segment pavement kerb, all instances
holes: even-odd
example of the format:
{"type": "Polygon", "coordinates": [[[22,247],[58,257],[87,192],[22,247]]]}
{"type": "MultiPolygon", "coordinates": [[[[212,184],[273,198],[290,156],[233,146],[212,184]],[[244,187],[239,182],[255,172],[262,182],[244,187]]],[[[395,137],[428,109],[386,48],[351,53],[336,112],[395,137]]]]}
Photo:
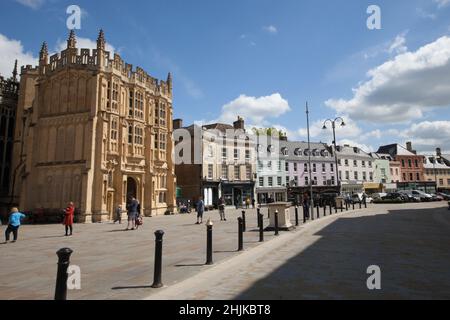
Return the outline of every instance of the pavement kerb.
{"type": "MultiPolygon", "coordinates": [[[[226,271],[230,270],[237,265],[243,260],[255,260],[259,255],[263,254],[269,250],[275,250],[284,244],[288,241],[300,236],[320,224],[324,224],[328,221],[337,217],[341,217],[350,214],[361,212],[368,209],[362,208],[363,209],[358,209],[335,213],[319,219],[316,219],[298,227],[294,231],[288,232],[281,232],[279,236],[263,243],[253,248],[245,250],[238,254],[223,260],[211,266],[205,266],[204,269],[197,274],[187,279],[181,281],[169,286],[165,286],[161,289],[141,300],[166,300],[165,296],[173,296],[173,293],[196,287],[199,282],[212,282],[217,278],[216,275],[226,271]]],[[[163,281],[164,279],[164,270],[163,272],[163,281]]]]}

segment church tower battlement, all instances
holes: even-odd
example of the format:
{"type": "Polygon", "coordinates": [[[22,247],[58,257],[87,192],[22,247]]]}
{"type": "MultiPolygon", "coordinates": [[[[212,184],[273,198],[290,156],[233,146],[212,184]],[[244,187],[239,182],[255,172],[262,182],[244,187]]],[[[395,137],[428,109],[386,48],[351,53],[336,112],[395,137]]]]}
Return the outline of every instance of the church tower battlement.
{"type": "Polygon", "coordinates": [[[172,76],[170,72],[166,80],[157,80],[138,66],[134,71],[132,65],[124,62],[117,53],[111,59],[110,52],[106,51],[107,45],[104,31],[100,30],[94,50],[77,48],[76,32],[70,31],[66,48],[59,53],[49,56],[48,46],[44,41],[39,54],[39,63],[37,67],[28,66],[21,68],[21,87],[18,106],[18,118],[26,120],[25,130],[22,130],[22,120],[16,120],[15,150],[23,150],[22,154],[14,151],[14,161],[17,166],[25,159],[17,172],[15,189],[16,203],[24,210],[36,210],[57,211],[73,200],[85,222],[109,221],[113,216],[115,208],[120,204],[123,209],[131,197],[135,197],[140,201],[143,213],[147,215],[163,214],[174,209],[175,203],[175,173],[172,155],[173,150],[172,131],[172,76]]]}

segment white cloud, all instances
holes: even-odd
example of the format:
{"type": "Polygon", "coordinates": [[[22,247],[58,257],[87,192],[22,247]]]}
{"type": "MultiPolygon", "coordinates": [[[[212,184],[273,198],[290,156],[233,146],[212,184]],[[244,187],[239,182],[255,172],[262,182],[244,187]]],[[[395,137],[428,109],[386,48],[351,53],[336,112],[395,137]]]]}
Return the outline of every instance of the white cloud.
{"type": "Polygon", "coordinates": [[[448,6],[450,4],[450,0],[434,0],[435,4],[436,2],[438,6],[438,8],[442,8],[448,6]]]}
{"type": "Polygon", "coordinates": [[[230,123],[236,120],[238,115],[242,117],[248,122],[251,122],[258,126],[267,125],[267,118],[276,118],[291,110],[288,101],[284,99],[279,93],[275,93],[269,96],[257,97],[252,97],[244,95],[241,95],[236,99],[228,103],[222,107],[222,113],[219,120],[228,123],[230,123]]]}
{"type": "Polygon", "coordinates": [[[433,107],[450,107],[450,38],[446,36],[422,47],[415,52],[408,52],[401,54],[366,73],[370,79],[353,89],[354,95],[350,100],[340,99],[330,99],[324,103],[334,109],[339,113],[345,113],[354,119],[365,120],[376,122],[390,123],[405,122],[422,117],[425,111],[433,107]]]}
{"type": "MultiPolygon", "coordinates": [[[[348,117],[344,117],[345,126],[341,126],[340,122],[336,123],[336,134],[337,140],[345,138],[355,138],[361,136],[362,132],[361,128],[359,128],[357,124],[348,117]]],[[[321,138],[321,141],[332,141],[333,139],[332,130],[330,122],[326,123],[327,128],[325,131],[323,128],[324,123],[326,119],[322,119],[312,123],[310,126],[310,137],[317,140],[321,138]]],[[[302,128],[298,130],[298,134],[303,137],[307,137],[307,128],[302,128]]]]}
{"type": "Polygon", "coordinates": [[[404,53],[408,51],[408,49],[406,46],[406,39],[404,34],[400,34],[402,35],[398,35],[390,45],[388,49],[388,52],[391,54],[396,53],[394,54],[399,54],[404,53]]]}
{"type": "MultiPolygon", "coordinates": [[[[336,138],[338,146],[346,144],[360,148],[367,152],[374,152],[374,147],[370,144],[374,139],[378,139],[382,134],[379,130],[375,130],[365,133],[363,131],[352,119],[347,116],[343,116],[346,126],[341,126],[340,122],[336,123],[336,138]]],[[[310,136],[312,141],[320,141],[331,145],[333,141],[333,135],[330,122],[325,123],[327,127],[324,131],[323,127],[325,119],[313,122],[310,126],[310,136]]],[[[300,128],[297,133],[304,141],[307,137],[307,128],[300,128]]]]}
{"type": "Polygon", "coordinates": [[[20,66],[26,65],[30,65],[34,66],[38,63],[38,58],[34,57],[31,52],[25,52],[22,44],[20,41],[8,38],[2,34],[0,34],[0,73],[3,77],[8,78],[12,75],[15,60],[18,59],[19,72],[20,74],[20,66]]]}
{"type": "Polygon", "coordinates": [[[346,139],[341,139],[343,140],[338,140],[339,145],[349,145],[352,147],[357,147],[368,153],[377,151],[372,147],[374,146],[370,145],[369,145],[355,141],[356,140],[346,139]]]}
{"type": "Polygon", "coordinates": [[[417,13],[421,18],[435,20],[437,17],[437,15],[433,13],[430,13],[426,11],[421,8],[417,8],[416,11],[417,13]]]}
{"type": "Polygon", "coordinates": [[[274,35],[278,33],[278,29],[274,26],[272,25],[268,25],[270,26],[265,26],[264,25],[263,30],[270,34],[273,34],[274,35]]]}
{"type": "Polygon", "coordinates": [[[23,5],[33,9],[35,10],[42,6],[44,4],[45,0],[17,0],[15,1],[23,5]]]}
{"type": "Polygon", "coordinates": [[[414,148],[421,152],[433,152],[437,146],[444,150],[450,150],[450,121],[425,121],[418,123],[414,124],[400,133],[400,137],[404,139],[404,141],[412,141],[414,148]]]}

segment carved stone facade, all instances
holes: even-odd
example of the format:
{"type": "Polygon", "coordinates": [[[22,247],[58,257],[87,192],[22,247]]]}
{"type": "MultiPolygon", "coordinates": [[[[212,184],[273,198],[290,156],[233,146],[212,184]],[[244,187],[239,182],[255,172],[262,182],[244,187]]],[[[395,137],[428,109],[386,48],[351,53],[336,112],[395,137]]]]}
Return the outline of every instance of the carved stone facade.
{"type": "Polygon", "coordinates": [[[14,140],[14,133],[16,112],[18,100],[19,84],[17,80],[17,60],[11,78],[5,79],[0,75],[0,201],[2,205],[9,204],[10,200],[9,194],[11,182],[11,172],[14,170],[11,165],[12,157],[12,151],[14,140]]]}
{"type": "Polygon", "coordinates": [[[27,66],[22,68],[20,93],[18,107],[18,119],[26,118],[25,131],[17,121],[14,163],[21,166],[16,178],[17,182],[14,192],[21,210],[33,210],[39,208],[50,210],[62,209],[72,200],[81,213],[82,221],[95,222],[113,219],[115,207],[120,204],[124,207],[132,195],[140,201],[142,210],[147,216],[161,214],[173,210],[175,202],[175,174],[172,159],[173,146],[172,135],[172,81],[170,73],[166,81],[159,81],[138,67],[134,72],[131,64],[126,64],[117,53],[111,60],[109,52],[105,51],[104,31],[100,31],[96,50],[77,49],[75,35],[72,31],[66,44],[68,49],[49,57],[46,43],[41,48],[39,66],[35,67],[27,66]],[[23,139],[24,145],[22,158],[20,144],[23,139]]]}

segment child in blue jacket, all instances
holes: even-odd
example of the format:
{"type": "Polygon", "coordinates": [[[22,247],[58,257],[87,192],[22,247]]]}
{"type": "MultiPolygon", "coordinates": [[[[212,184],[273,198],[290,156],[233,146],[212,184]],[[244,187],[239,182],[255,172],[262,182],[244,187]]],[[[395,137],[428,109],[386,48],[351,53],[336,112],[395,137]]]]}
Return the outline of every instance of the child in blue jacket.
{"type": "Polygon", "coordinates": [[[12,208],[11,210],[11,214],[10,214],[8,226],[5,232],[6,243],[8,243],[10,239],[10,235],[12,231],[14,238],[15,239],[11,242],[16,242],[18,237],[18,231],[21,224],[21,220],[25,218],[26,217],[23,213],[19,212],[18,208],[12,208]]]}

